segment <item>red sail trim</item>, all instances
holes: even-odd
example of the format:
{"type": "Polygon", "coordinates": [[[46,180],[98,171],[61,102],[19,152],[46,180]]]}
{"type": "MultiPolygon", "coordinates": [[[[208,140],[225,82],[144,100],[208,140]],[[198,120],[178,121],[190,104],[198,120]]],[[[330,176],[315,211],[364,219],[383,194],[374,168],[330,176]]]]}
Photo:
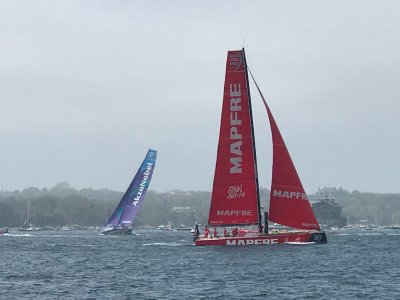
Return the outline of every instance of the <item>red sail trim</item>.
{"type": "Polygon", "coordinates": [[[320,230],[320,227],[312,209],[294,165],[281,134],[266,101],[251,72],[249,72],[258,90],[266,108],[270,122],[273,145],[273,156],[272,179],[270,199],[269,220],[292,228],[312,230],[320,230]]]}
{"type": "Polygon", "coordinates": [[[213,225],[227,225],[258,224],[258,204],[254,153],[253,144],[254,139],[251,126],[250,105],[246,75],[244,51],[240,50],[238,51],[229,51],[226,66],[226,71],[218,148],[213,187],[208,224],[213,225]]]}

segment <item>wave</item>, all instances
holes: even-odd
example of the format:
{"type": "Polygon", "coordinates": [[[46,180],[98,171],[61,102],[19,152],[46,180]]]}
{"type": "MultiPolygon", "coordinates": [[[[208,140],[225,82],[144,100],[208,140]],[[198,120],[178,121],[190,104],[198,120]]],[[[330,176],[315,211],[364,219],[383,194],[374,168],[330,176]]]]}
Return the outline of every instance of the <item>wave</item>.
{"type": "Polygon", "coordinates": [[[377,233],[372,233],[368,232],[370,233],[358,233],[353,235],[360,236],[376,236],[387,235],[386,233],[382,233],[376,232],[377,233]]]}
{"type": "Polygon", "coordinates": [[[70,245],[71,244],[64,243],[61,243],[57,244],[49,244],[45,246],[52,247],[69,247],[70,245]]]}

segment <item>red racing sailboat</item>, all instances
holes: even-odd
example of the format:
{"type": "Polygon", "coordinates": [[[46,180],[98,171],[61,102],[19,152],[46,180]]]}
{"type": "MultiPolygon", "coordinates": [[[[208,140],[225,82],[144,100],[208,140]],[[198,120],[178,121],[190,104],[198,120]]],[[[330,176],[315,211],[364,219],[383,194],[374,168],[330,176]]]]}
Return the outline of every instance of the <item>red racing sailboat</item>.
{"type": "Polygon", "coordinates": [[[253,119],[249,83],[248,71],[244,49],[228,52],[218,148],[211,202],[210,206],[208,224],[204,234],[200,234],[197,229],[194,234],[195,245],[200,246],[212,245],[229,246],[278,244],[287,243],[327,243],[326,236],[319,225],[280,132],[271,112],[257,84],[253,79],[265,105],[269,119],[271,129],[273,145],[273,163],[269,213],[265,212],[263,225],[260,201],[253,119]],[[285,229],[280,229],[269,230],[268,221],[283,225],[285,229]],[[224,227],[224,234],[218,235],[215,228],[224,227]],[[214,234],[209,233],[209,227],[214,227],[214,234]],[[231,228],[231,233],[227,233],[226,228],[231,228]]]}

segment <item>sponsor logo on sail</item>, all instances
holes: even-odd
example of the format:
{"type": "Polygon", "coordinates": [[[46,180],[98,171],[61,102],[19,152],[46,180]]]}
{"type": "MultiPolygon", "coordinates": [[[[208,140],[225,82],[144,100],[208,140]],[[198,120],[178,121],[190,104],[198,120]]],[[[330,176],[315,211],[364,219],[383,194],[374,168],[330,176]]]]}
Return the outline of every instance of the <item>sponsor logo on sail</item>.
{"type": "Polygon", "coordinates": [[[230,141],[231,139],[230,148],[230,174],[242,173],[242,135],[241,131],[242,121],[240,118],[241,108],[241,84],[230,84],[230,141]]]}
{"type": "Polygon", "coordinates": [[[229,186],[228,189],[228,194],[226,198],[229,199],[234,199],[241,198],[245,197],[245,193],[242,188],[242,185],[238,185],[234,186],[229,186]]]}
{"type": "Polygon", "coordinates": [[[232,68],[236,71],[241,67],[243,60],[243,55],[242,57],[241,52],[236,52],[234,53],[230,53],[229,58],[229,66],[232,68]]]}
{"type": "Polygon", "coordinates": [[[278,243],[278,239],[260,239],[256,238],[254,239],[240,239],[226,240],[226,245],[229,246],[250,245],[263,245],[276,244],[278,243]]]}
{"type": "Polygon", "coordinates": [[[305,227],[312,227],[319,228],[319,225],[318,224],[306,223],[303,222],[301,225],[305,227]]]}
{"type": "Polygon", "coordinates": [[[139,189],[133,202],[131,203],[136,207],[142,195],[145,188],[150,175],[150,171],[152,170],[153,164],[154,163],[148,162],[147,165],[146,169],[141,180],[139,187],[139,189]]]}
{"type": "Polygon", "coordinates": [[[217,210],[217,216],[251,216],[253,215],[253,211],[251,210],[217,210]]]}
{"type": "Polygon", "coordinates": [[[305,193],[299,192],[291,192],[282,190],[278,190],[274,189],[273,192],[273,196],[275,197],[293,199],[299,199],[308,200],[307,196],[305,193]]]}

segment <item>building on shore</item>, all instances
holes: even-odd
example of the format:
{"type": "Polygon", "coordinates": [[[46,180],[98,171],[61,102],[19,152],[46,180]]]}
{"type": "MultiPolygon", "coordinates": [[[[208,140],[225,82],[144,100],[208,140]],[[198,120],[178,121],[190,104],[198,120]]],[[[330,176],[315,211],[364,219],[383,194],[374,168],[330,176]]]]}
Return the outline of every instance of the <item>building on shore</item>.
{"type": "Polygon", "coordinates": [[[338,227],[340,228],[346,226],[347,224],[346,218],[341,216],[342,210],[341,206],[335,202],[333,194],[325,193],[317,193],[317,202],[312,205],[313,210],[320,224],[327,227],[338,227]]]}

